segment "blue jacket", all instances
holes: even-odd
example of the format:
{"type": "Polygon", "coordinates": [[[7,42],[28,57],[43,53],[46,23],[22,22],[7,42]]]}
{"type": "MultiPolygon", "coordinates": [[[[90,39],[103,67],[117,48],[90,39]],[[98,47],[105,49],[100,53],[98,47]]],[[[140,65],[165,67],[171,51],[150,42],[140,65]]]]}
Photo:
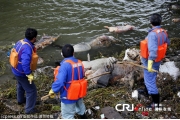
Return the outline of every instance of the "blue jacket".
{"type": "Polygon", "coordinates": [[[25,38],[24,41],[29,43],[32,46],[30,47],[28,44],[21,45],[23,44],[19,41],[18,41],[14,47],[18,53],[18,59],[19,61],[16,69],[12,67],[12,71],[14,75],[23,77],[27,77],[25,76],[28,75],[33,71],[30,70],[30,66],[32,55],[32,49],[30,48],[32,47],[34,50],[34,44],[30,42],[30,41],[25,38]]]}
{"type": "MultiPolygon", "coordinates": [[[[57,79],[52,85],[52,90],[56,93],[60,92],[61,99],[61,103],[62,102],[66,104],[69,104],[77,102],[80,99],[76,100],[70,100],[66,99],[67,95],[67,92],[64,87],[65,85],[67,89],[69,88],[70,84],[68,82],[72,80],[72,67],[70,63],[64,61],[68,60],[72,60],[74,62],[78,62],[78,59],[77,59],[73,57],[68,57],[70,58],[66,58],[59,64],[61,64],[60,69],[58,71],[57,79]]],[[[74,80],[78,80],[78,71],[77,67],[75,68],[74,69],[74,80]]],[[[84,75],[82,67],[80,67],[80,78],[81,80],[84,76],[84,75]]]]}
{"type": "MultiPolygon", "coordinates": [[[[168,45],[170,44],[170,40],[166,37],[165,33],[160,34],[159,32],[157,37],[157,35],[156,32],[152,32],[153,30],[157,28],[161,28],[160,26],[156,26],[149,30],[148,37],[147,35],[148,43],[149,57],[147,59],[143,58],[142,57],[141,61],[143,64],[143,65],[147,67],[148,65],[148,59],[149,59],[150,60],[155,60],[157,56],[158,42],[158,37],[159,35],[160,39],[160,45],[162,45],[162,37],[164,37],[164,43],[165,41],[168,45]]],[[[146,86],[148,90],[148,93],[151,94],[158,94],[158,90],[156,85],[156,81],[157,73],[155,72],[150,73],[147,69],[144,69],[144,81],[146,86]]],[[[152,68],[156,70],[159,70],[159,67],[161,62],[154,62],[152,68]]]]}
{"type": "Polygon", "coordinates": [[[157,35],[154,31],[153,33],[152,31],[157,28],[161,28],[161,26],[156,26],[154,27],[148,31],[148,37],[147,35],[148,41],[148,46],[149,54],[149,58],[147,59],[151,60],[155,60],[157,56],[158,42],[158,37],[159,35],[160,37],[160,45],[164,44],[162,43],[163,41],[162,42],[162,37],[164,37],[164,42],[165,42],[169,45],[170,44],[170,40],[166,37],[165,33],[158,33],[158,36],[157,35]]]}

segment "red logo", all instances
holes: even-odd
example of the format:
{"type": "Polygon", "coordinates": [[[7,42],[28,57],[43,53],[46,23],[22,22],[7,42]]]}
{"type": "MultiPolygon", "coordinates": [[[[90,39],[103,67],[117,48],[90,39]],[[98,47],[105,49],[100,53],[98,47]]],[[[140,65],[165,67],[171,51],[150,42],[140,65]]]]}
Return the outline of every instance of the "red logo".
{"type": "MultiPolygon", "coordinates": [[[[135,112],[138,112],[140,107],[144,107],[143,106],[142,104],[137,104],[134,109],[135,112]]],[[[149,114],[149,112],[147,111],[142,111],[142,113],[141,114],[145,116],[148,116],[149,114]]]]}

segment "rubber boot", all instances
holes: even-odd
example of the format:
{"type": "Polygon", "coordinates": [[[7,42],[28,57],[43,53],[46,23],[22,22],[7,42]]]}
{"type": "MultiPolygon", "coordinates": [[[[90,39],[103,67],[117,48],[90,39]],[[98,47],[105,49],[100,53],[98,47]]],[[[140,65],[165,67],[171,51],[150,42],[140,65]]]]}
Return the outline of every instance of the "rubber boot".
{"type": "Polygon", "coordinates": [[[85,113],[83,115],[79,115],[80,117],[80,119],[87,119],[87,117],[85,113]]]}
{"type": "Polygon", "coordinates": [[[152,101],[155,105],[156,103],[159,108],[159,104],[160,98],[159,94],[151,94],[152,100],[152,101]]]}

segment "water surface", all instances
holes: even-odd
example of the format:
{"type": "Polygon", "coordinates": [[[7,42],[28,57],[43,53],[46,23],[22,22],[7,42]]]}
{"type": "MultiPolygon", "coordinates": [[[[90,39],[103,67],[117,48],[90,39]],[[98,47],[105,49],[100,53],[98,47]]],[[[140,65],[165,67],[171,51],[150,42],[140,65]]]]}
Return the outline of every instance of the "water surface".
{"type": "MultiPolygon", "coordinates": [[[[149,21],[149,16],[154,13],[160,13],[163,18],[162,27],[168,31],[170,37],[179,37],[180,31],[180,27],[179,23],[173,23],[172,19],[177,16],[171,14],[167,9],[165,1],[167,0],[135,0],[137,1],[129,0],[38,0],[0,0],[0,45],[7,45],[17,41],[20,39],[24,38],[24,33],[26,28],[30,27],[34,28],[38,30],[38,39],[44,34],[53,35],[55,36],[60,34],[61,36],[53,45],[63,45],[68,43],[72,44],[76,44],[82,42],[89,42],[99,36],[104,35],[109,35],[113,36],[122,41],[122,44],[117,44],[107,48],[95,49],[86,52],[75,54],[79,59],[86,60],[86,54],[90,53],[92,59],[96,56],[100,54],[107,56],[111,56],[115,53],[120,53],[124,49],[130,46],[137,45],[139,41],[145,38],[147,34],[147,30],[151,28],[149,21]],[[123,25],[128,24],[135,26],[137,29],[123,33],[117,35],[109,32],[102,26],[116,26],[123,25]]],[[[62,58],[60,54],[61,50],[57,47],[51,45],[40,51],[37,53],[46,60],[44,65],[54,65],[54,61],[61,60],[62,58]]],[[[6,73],[0,77],[0,81],[7,78],[12,75],[10,69],[7,64],[6,73]]],[[[2,60],[6,60],[5,55],[1,56],[2,60]]]]}

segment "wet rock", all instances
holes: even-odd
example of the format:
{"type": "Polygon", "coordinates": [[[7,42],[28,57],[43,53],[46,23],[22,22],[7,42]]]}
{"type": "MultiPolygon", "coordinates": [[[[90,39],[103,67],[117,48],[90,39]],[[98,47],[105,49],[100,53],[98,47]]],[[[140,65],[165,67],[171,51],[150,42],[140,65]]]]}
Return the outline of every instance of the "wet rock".
{"type": "Polygon", "coordinates": [[[61,112],[56,112],[58,113],[53,113],[53,118],[56,119],[62,119],[62,115],[61,112]]]}
{"type": "Polygon", "coordinates": [[[3,103],[7,108],[13,111],[17,112],[21,112],[23,109],[23,107],[19,105],[18,105],[16,100],[11,100],[13,99],[9,100],[5,100],[3,103]]]}
{"type": "Polygon", "coordinates": [[[180,69],[180,62],[178,61],[179,62],[175,62],[175,66],[180,69]]]}
{"type": "Polygon", "coordinates": [[[39,75],[46,75],[52,78],[54,77],[54,73],[53,75],[54,71],[54,70],[52,66],[44,66],[46,67],[39,68],[35,70],[34,75],[36,79],[39,75]]]}
{"type": "Polygon", "coordinates": [[[179,55],[177,56],[173,56],[168,59],[171,61],[177,62],[180,61],[180,56],[179,55]]]}
{"type": "Polygon", "coordinates": [[[180,50],[178,50],[176,51],[175,52],[176,55],[180,55],[180,50]]]}
{"type": "Polygon", "coordinates": [[[2,52],[10,50],[15,44],[13,43],[10,45],[6,45],[0,46],[0,52],[2,52]]]}
{"type": "Polygon", "coordinates": [[[123,117],[116,111],[115,110],[115,109],[109,106],[108,107],[102,108],[101,111],[103,113],[105,117],[105,118],[110,119],[123,119],[123,117]]]}
{"type": "Polygon", "coordinates": [[[87,51],[91,49],[91,47],[88,43],[82,42],[83,43],[79,43],[73,46],[74,48],[75,53],[76,52],[80,52],[87,51]]]}

